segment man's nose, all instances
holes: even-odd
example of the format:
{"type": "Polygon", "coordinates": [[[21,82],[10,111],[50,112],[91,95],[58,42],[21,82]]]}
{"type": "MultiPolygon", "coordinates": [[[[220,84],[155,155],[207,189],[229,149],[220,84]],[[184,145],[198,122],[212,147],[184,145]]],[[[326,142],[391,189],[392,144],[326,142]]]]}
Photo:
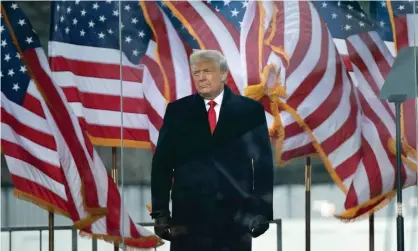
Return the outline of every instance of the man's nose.
{"type": "Polygon", "coordinates": [[[198,76],[198,79],[201,80],[205,80],[206,78],[205,73],[204,72],[200,72],[198,76]]]}

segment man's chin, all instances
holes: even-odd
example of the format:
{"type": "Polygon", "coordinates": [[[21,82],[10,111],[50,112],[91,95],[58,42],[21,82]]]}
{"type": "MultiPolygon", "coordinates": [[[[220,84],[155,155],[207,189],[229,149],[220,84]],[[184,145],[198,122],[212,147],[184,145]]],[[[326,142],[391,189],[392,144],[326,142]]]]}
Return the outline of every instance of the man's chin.
{"type": "Polygon", "coordinates": [[[203,93],[207,93],[210,92],[210,88],[208,87],[200,87],[199,90],[199,92],[203,93]]]}
{"type": "Polygon", "coordinates": [[[211,91],[210,93],[210,90],[205,89],[201,89],[197,92],[201,95],[204,96],[210,95],[211,91]]]}

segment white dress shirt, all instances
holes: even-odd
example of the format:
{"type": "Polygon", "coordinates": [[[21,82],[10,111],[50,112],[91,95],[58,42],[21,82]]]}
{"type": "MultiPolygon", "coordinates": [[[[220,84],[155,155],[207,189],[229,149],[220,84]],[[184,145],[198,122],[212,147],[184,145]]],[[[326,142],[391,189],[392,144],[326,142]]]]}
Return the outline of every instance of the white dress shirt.
{"type": "MultiPolygon", "coordinates": [[[[215,107],[214,108],[216,115],[216,123],[218,122],[219,118],[220,111],[223,98],[224,92],[223,90],[215,99],[213,99],[216,103],[215,107]]],[[[209,110],[210,106],[209,104],[210,100],[204,99],[207,111],[209,110]]]]}

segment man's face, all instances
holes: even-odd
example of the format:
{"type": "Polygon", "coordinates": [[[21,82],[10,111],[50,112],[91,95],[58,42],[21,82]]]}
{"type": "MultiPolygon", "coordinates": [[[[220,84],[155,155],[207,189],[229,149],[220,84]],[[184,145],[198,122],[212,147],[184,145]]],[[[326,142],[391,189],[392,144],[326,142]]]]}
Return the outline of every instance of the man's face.
{"type": "Polygon", "coordinates": [[[221,72],[219,68],[215,62],[209,62],[200,62],[192,65],[192,73],[195,86],[199,94],[203,97],[208,99],[212,99],[216,97],[222,91],[224,84],[222,79],[226,74],[221,72]]]}

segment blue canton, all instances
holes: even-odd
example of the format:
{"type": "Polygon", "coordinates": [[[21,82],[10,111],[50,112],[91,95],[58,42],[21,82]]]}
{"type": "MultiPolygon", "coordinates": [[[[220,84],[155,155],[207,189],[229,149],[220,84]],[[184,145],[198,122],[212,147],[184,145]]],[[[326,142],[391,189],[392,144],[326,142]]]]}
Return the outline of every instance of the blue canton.
{"type": "Polygon", "coordinates": [[[321,17],[325,22],[333,38],[345,39],[352,35],[358,34],[369,31],[373,30],[380,31],[380,28],[373,23],[362,9],[360,5],[357,1],[321,1],[323,2],[315,1],[312,2],[318,11],[321,17]]]}
{"type": "Polygon", "coordinates": [[[147,24],[143,15],[138,1],[121,1],[119,10],[119,2],[110,0],[102,1],[81,1],[68,1],[59,2],[55,1],[51,4],[52,18],[50,40],[66,43],[87,46],[120,50],[127,56],[131,63],[137,64],[142,56],[145,55],[151,35],[151,29],[147,24]],[[119,31],[122,27],[122,43],[119,42],[119,31]],[[119,16],[121,15],[122,26],[119,26],[119,16]]]}
{"type": "MultiPolygon", "coordinates": [[[[382,0],[380,1],[372,1],[370,4],[370,11],[372,16],[380,26],[385,27],[384,32],[381,36],[387,41],[393,41],[393,34],[389,15],[387,7],[387,1],[382,0]]],[[[418,1],[390,1],[394,16],[398,16],[405,15],[409,13],[418,13],[418,1]]]]}
{"type": "Polygon", "coordinates": [[[1,40],[1,91],[9,100],[19,105],[23,103],[31,78],[28,73],[27,67],[22,59],[23,55],[20,54],[12,38],[11,31],[15,35],[22,53],[27,50],[40,47],[40,43],[29,21],[17,3],[13,2],[2,2],[1,4],[5,11],[7,17],[1,16],[1,24],[0,28],[1,40]],[[5,20],[7,18],[11,26],[10,28],[5,20]]]}
{"type": "Polygon", "coordinates": [[[158,1],[157,3],[159,6],[163,11],[173,25],[174,28],[178,33],[181,39],[189,46],[193,49],[198,49],[200,48],[197,41],[188,31],[185,27],[180,21],[181,20],[177,19],[167,6],[166,6],[164,2],[158,1]]]}
{"type": "Polygon", "coordinates": [[[246,9],[248,2],[249,1],[236,1],[226,0],[224,1],[207,1],[208,5],[215,9],[218,13],[219,14],[225,18],[235,27],[237,31],[240,31],[241,27],[242,20],[243,20],[246,9]]]}
{"type": "MultiPolygon", "coordinates": [[[[242,22],[246,9],[249,0],[243,1],[236,1],[226,0],[224,1],[206,1],[205,5],[206,4],[209,6],[220,15],[227,19],[237,31],[240,31],[242,22]]],[[[158,4],[160,6],[172,23],[174,27],[178,32],[181,37],[191,48],[196,49],[200,49],[200,48],[196,40],[187,30],[181,22],[173,15],[168,7],[163,2],[159,1],[158,4]]]]}

